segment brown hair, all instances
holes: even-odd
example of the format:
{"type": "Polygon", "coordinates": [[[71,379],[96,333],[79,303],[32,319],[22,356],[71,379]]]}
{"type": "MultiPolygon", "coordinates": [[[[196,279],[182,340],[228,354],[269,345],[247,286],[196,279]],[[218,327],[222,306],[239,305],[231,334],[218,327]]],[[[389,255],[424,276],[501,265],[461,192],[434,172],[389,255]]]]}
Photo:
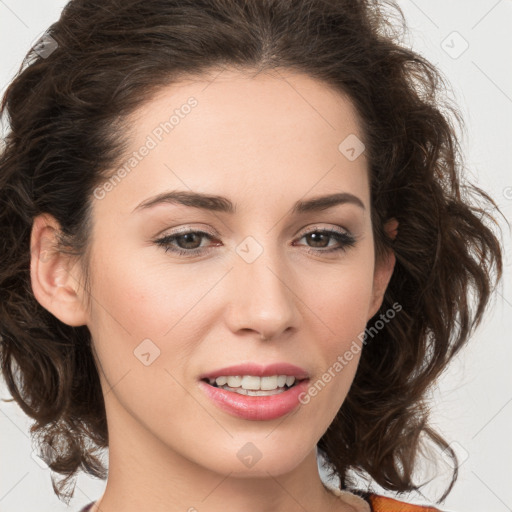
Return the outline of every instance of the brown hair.
{"type": "Polygon", "coordinates": [[[338,414],[318,444],[344,488],[355,485],[348,471],[370,475],[381,487],[398,492],[419,489],[412,477],[424,440],[429,439],[454,458],[455,469],[444,500],[457,478],[456,456],[444,439],[429,426],[425,394],[479,323],[502,269],[500,244],[491,227],[498,225],[489,212],[498,207],[482,190],[461,181],[462,160],[453,121],[461,122],[457,109],[439,95],[446,86],[438,70],[418,54],[398,43],[406,24],[400,9],[393,2],[356,0],[72,0],[47,32],[57,44],[51,52],[30,51],[2,99],[1,114],[8,115],[10,129],[0,161],[0,355],[3,374],[12,396],[26,414],[36,420],[31,429],[50,468],[66,477],[52,486],[59,498],[73,496],[65,488],[78,469],[105,479],[107,471],[97,455],[109,444],[104,403],[88,328],[64,325],[36,302],[30,286],[30,233],[34,216],[44,212],[54,215],[62,229],[61,249],[85,255],[93,190],[121,160],[127,116],[166,84],[228,66],[242,70],[294,69],[331,85],[351,99],[360,115],[369,166],[373,225],[377,259],[390,248],[396,254],[396,266],[379,312],[368,322],[372,324],[397,301],[403,308],[398,315],[386,324],[364,348],[352,387],[338,414]],[[383,223],[393,216],[399,221],[398,235],[393,241],[384,236],[383,223]]]}

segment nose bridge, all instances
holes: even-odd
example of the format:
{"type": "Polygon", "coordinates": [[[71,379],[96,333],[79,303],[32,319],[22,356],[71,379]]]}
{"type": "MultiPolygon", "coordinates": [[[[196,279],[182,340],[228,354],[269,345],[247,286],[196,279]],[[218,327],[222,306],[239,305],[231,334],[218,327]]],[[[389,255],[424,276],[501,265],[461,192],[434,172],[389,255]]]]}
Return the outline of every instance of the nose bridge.
{"type": "Polygon", "coordinates": [[[296,310],[295,297],[291,290],[290,275],[286,268],[286,261],[278,248],[271,245],[269,241],[272,237],[267,237],[267,242],[259,241],[249,235],[236,248],[237,255],[234,276],[235,281],[234,306],[239,324],[238,328],[246,328],[254,330],[270,338],[277,335],[290,326],[294,325],[296,310]]]}

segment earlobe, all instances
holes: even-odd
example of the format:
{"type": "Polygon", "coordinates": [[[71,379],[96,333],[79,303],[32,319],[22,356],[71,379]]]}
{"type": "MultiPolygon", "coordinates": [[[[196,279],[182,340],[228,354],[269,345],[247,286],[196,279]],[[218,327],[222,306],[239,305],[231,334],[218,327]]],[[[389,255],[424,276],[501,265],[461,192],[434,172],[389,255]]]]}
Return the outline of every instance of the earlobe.
{"type": "Polygon", "coordinates": [[[47,310],[64,323],[71,326],[78,326],[86,324],[86,312],[83,304],[78,277],[74,275],[74,270],[78,265],[75,257],[57,250],[57,236],[60,228],[55,218],[47,214],[41,214],[34,219],[31,235],[31,256],[30,269],[32,290],[37,301],[47,310]]]}
{"type": "Polygon", "coordinates": [[[399,223],[397,219],[395,218],[391,218],[385,223],[384,228],[386,234],[390,239],[395,240],[398,233],[398,227],[399,223]]]}

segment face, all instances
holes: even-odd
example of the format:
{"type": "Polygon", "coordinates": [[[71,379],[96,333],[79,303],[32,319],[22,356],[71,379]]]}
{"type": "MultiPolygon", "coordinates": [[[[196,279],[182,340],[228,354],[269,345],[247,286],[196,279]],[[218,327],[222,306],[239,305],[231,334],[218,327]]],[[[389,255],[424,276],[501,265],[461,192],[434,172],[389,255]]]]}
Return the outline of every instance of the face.
{"type": "Polygon", "coordinates": [[[117,429],[116,439],[137,428],[137,442],[145,442],[211,470],[240,476],[277,474],[292,470],[313,450],[345,399],[357,368],[361,343],[358,337],[379,307],[390,270],[375,265],[366,156],[359,145],[363,138],[354,107],[345,97],[309,77],[284,71],[279,75],[261,74],[254,78],[226,70],[213,80],[181,82],[163,90],[131,118],[127,166],[95,191],[89,261],[91,305],[85,321],[91,332],[107,408],[109,429],[117,429]],[[240,380],[227,380],[231,392],[208,384],[205,377],[264,374],[268,379],[245,379],[245,387],[280,387],[270,396],[258,397],[240,394],[240,380]],[[271,375],[296,376],[295,385],[288,387],[271,375]],[[246,454],[262,458],[252,467],[240,462],[246,454]],[[312,203],[311,199],[340,194],[328,204],[312,203]],[[352,360],[336,365],[347,351],[352,351],[352,360]],[[121,418],[129,419],[130,429],[121,429],[121,418]],[[231,371],[224,368],[234,365],[248,365],[231,371]],[[216,196],[215,200],[194,195],[216,196]]]}

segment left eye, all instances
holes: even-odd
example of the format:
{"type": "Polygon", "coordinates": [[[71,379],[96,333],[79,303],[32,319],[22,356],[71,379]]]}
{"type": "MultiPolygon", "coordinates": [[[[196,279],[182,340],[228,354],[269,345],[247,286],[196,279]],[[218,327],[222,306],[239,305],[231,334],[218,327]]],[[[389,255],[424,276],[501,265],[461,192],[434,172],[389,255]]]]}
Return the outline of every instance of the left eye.
{"type": "MultiPolygon", "coordinates": [[[[333,229],[316,229],[302,235],[299,240],[306,238],[311,242],[318,245],[308,248],[308,252],[319,253],[326,253],[343,250],[344,252],[355,244],[356,240],[350,233],[333,229]],[[339,244],[334,247],[329,247],[329,241],[334,239],[339,244]]],[[[201,231],[189,231],[172,235],[168,235],[156,240],[155,243],[165,249],[165,252],[171,252],[185,256],[193,256],[205,251],[201,245],[202,239],[206,238],[210,240],[215,238],[208,233],[201,231]]]]}
{"type": "Polygon", "coordinates": [[[203,238],[214,239],[211,235],[205,232],[199,231],[189,231],[183,233],[166,236],[156,241],[157,244],[163,246],[166,252],[170,251],[177,252],[181,254],[193,254],[201,248],[201,242],[203,238]],[[173,246],[173,243],[177,243],[178,247],[173,246]]]}

